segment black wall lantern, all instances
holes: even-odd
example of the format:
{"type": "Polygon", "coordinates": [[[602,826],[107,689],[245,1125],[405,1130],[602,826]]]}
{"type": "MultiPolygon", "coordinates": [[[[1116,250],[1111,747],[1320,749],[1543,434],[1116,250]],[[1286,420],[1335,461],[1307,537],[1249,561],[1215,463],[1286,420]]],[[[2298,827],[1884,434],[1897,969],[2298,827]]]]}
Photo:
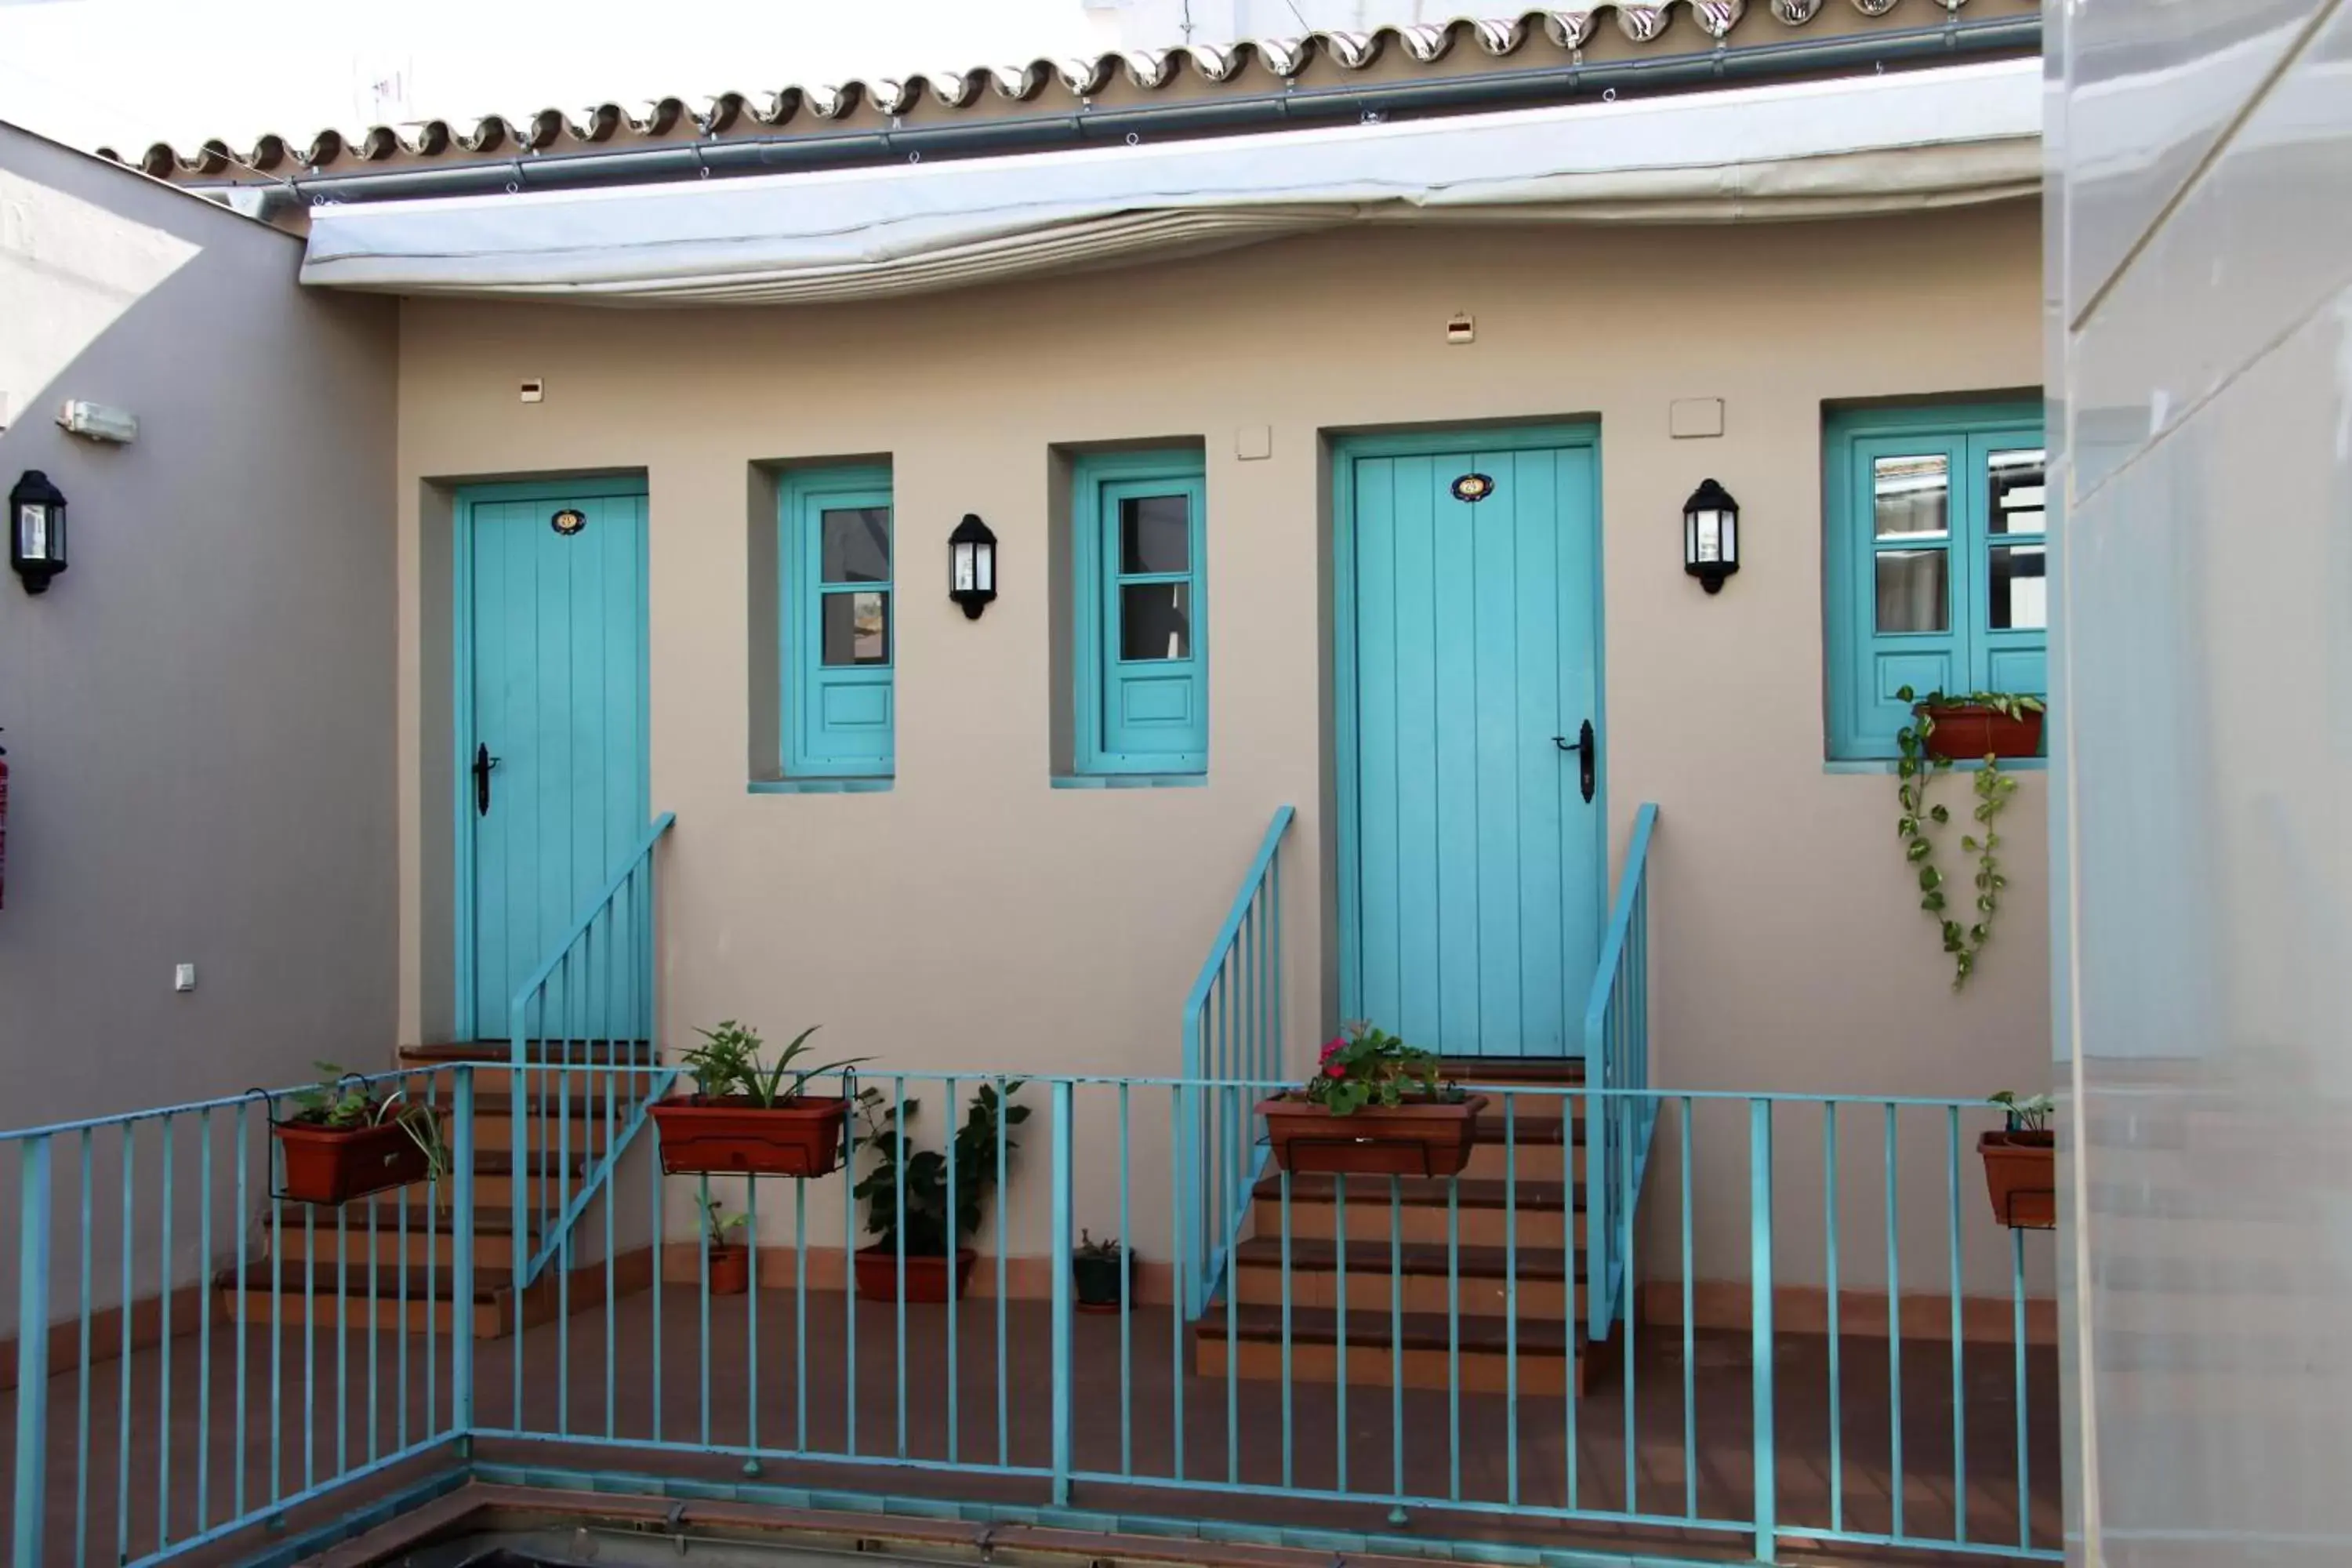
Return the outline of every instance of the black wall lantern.
{"type": "Polygon", "coordinates": [[[1735,500],[1714,478],[1706,479],[1686,501],[1684,517],[1685,573],[1699,578],[1706,593],[1717,594],[1725,578],[1738,571],[1738,507],[1735,500]]]}
{"type": "Polygon", "coordinates": [[[950,535],[950,599],[961,606],[968,619],[978,620],[988,603],[996,598],[996,537],[976,514],[966,514],[950,535]]]}
{"type": "Polygon", "coordinates": [[[45,593],[50,579],[67,569],[66,498],[41,470],[26,470],[9,494],[10,563],[30,594],[45,593]]]}

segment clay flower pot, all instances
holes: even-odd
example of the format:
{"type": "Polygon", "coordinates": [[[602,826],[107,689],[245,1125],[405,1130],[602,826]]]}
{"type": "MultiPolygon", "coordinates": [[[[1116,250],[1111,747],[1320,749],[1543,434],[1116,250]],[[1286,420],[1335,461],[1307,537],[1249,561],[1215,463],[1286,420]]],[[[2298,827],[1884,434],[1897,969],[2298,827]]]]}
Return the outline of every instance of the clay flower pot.
{"type": "Polygon", "coordinates": [[[1273,1158],[1277,1165],[1295,1173],[1393,1175],[1443,1178],[1457,1175],[1468,1162],[1475,1142],[1477,1118],[1488,1099],[1475,1093],[1459,1101],[1411,1103],[1392,1108],[1368,1106],[1342,1118],[1294,1093],[1260,1100],[1255,1110],[1267,1123],[1273,1158]]]}
{"type": "Polygon", "coordinates": [[[1977,704],[1958,704],[1930,709],[1935,726],[1925,744],[1934,756],[1955,761],[1980,760],[1989,755],[2003,758],[2034,757],[2040,754],[2045,713],[2028,710],[2013,719],[1990,707],[1977,704]]]}
{"type": "MultiPolygon", "coordinates": [[[[951,1272],[946,1257],[908,1253],[906,1257],[905,1300],[909,1302],[941,1303],[964,1295],[978,1256],[972,1247],[961,1247],[957,1252],[951,1272]]],[[[855,1256],[856,1294],[864,1300],[897,1300],[899,1289],[898,1255],[895,1246],[873,1245],[858,1250],[855,1256]]]]}
{"type": "Polygon", "coordinates": [[[662,1167],[667,1174],[740,1174],[810,1178],[828,1175],[839,1167],[848,1104],[845,1099],[802,1096],[773,1107],[763,1107],[747,1097],[709,1098],[698,1094],[657,1101],[649,1111],[657,1131],[662,1167]]]}
{"type": "Polygon", "coordinates": [[[750,1248],[742,1246],[731,1246],[724,1248],[714,1248],[708,1255],[706,1277],[709,1293],[715,1296],[745,1294],[750,1286],[750,1248]]]}
{"type": "Polygon", "coordinates": [[[2054,1134],[2048,1131],[2035,1132],[1992,1131],[1979,1135],[1979,1150],[1984,1164],[1992,1209],[1998,1222],[2012,1228],[2055,1229],[2054,1134]]]}
{"type": "MultiPolygon", "coordinates": [[[[426,1152],[405,1123],[423,1119],[426,1113],[413,1111],[359,1127],[340,1129],[302,1121],[275,1122],[271,1130],[283,1161],[283,1198],[321,1205],[339,1205],[353,1199],[426,1180],[431,1167],[426,1152]]],[[[437,1134],[439,1117],[433,1118],[437,1134]]]]}

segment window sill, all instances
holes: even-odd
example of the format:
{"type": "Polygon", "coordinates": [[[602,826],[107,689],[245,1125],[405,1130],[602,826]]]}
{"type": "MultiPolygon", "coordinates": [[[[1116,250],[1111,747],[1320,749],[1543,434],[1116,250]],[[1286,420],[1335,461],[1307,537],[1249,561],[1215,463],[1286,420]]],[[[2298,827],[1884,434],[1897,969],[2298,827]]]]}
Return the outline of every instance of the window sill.
{"type": "Polygon", "coordinates": [[[1203,787],[1208,782],[1206,773],[1181,774],[1116,774],[1055,775],[1050,781],[1054,789],[1102,790],[1203,787]]]}
{"type": "Polygon", "coordinates": [[[895,786],[895,776],[876,777],[804,778],[748,781],[747,792],[753,795],[831,795],[887,792],[895,786]]]}
{"type": "MultiPolygon", "coordinates": [[[[1897,759],[1835,759],[1825,761],[1822,771],[1830,774],[1895,774],[1897,770],[1897,759]]],[[[2044,757],[2002,759],[2000,765],[2004,773],[2031,773],[2047,771],[2049,759],[2044,757]]],[[[1958,773],[1978,772],[1984,768],[1981,759],[1952,762],[1948,771],[1958,773]]]]}

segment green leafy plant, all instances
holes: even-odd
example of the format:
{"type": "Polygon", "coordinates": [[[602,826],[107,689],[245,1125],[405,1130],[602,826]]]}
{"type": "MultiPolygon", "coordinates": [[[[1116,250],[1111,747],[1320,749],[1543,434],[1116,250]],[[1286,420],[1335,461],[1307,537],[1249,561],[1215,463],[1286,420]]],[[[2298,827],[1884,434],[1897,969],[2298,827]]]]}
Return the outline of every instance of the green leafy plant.
{"type": "Polygon", "coordinates": [[[1935,754],[1929,745],[1937,709],[1978,704],[2014,720],[2043,710],[2044,704],[2035,697],[1997,692],[1976,692],[1955,698],[1935,690],[1921,698],[1905,685],[1895,697],[1912,705],[1912,721],[1897,731],[1898,830],[1906,863],[1914,868],[1921,896],[1920,908],[1938,921],[1944,950],[1954,961],[1954,990],[1963,988],[1973,973],[1978,956],[1990,941],[2007,879],[2000,869],[1997,821],[2018,785],[2001,772],[1996,756],[1987,755],[1973,780],[1975,828],[1960,837],[1962,852],[1975,856],[1973,918],[1965,923],[1953,913],[1948,877],[1936,862],[1937,845],[1930,830],[1949,824],[1949,807],[1927,800],[1931,782],[1952,766],[1951,760],[1935,754]]]}
{"type": "Polygon", "coordinates": [[[1428,1103],[1459,1102],[1465,1096],[1457,1085],[1443,1081],[1437,1055],[1413,1047],[1362,1020],[1345,1024],[1343,1032],[1322,1047],[1317,1071],[1299,1093],[1336,1116],[1347,1116],[1370,1105],[1392,1108],[1411,1101],[1428,1103]]]}
{"type": "Polygon", "coordinates": [[[1990,1097],[1988,1103],[2002,1110],[2006,1115],[2008,1131],[2014,1133],[2042,1133],[2048,1131],[2054,1110],[2054,1100],[2047,1093],[2021,1098],[2013,1091],[2002,1090],[1990,1097]]]}
{"type": "Polygon", "coordinates": [[[452,1156],[442,1136],[440,1119],[429,1107],[411,1101],[403,1089],[385,1092],[381,1084],[337,1064],[319,1059],[312,1065],[322,1074],[320,1081],[296,1093],[293,1121],[347,1132],[393,1121],[425,1156],[429,1179],[438,1181],[449,1174],[452,1156]]]}
{"type": "Polygon", "coordinates": [[[1090,1232],[1082,1227],[1081,1239],[1075,1251],[1074,1257],[1083,1260],[1115,1263],[1123,1256],[1125,1249],[1120,1239],[1115,1237],[1097,1240],[1091,1237],[1090,1232]]]}
{"type": "Polygon", "coordinates": [[[704,1042],[681,1058],[681,1065],[696,1080],[699,1092],[707,1099],[743,1099],[763,1109],[774,1109],[796,1100],[811,1079],[845,1070],[870,1058],[857,1058],[805,1067],[797,1065],[803,1057],[813,1054],[806,1043],[819,1026],[810,1026],[789,1043],[772,1063],[762,1062],[763,1038],[753,1030],[730,1018],[709,1029],[697,1029],[704,1042]]]}
{"type": "Polygon", "coordinates": [[[748,1226],[749,1214],[742,1212],[727,1214],[721,1202],[716,1197],[697,1194],[696,1202],[700,1211],[702,1226],[712,1252],[725,1251],[730,1247],[729,1233],[748,1226]]]}
{"type": "MultiPolygon", "coordinates": [[[[1017,1126],[1030,1116],[1030,1109],[1011,1102],[1023,1082],[1010,1079],[1002,1089],[987,1082],[980,1086],[946,1152],[915,1149],[908,1131],[920,1110],[918,1098],[896,1101],[877,1089],[866,1088],[856,1098],[865,1130],[855,1138],[858,1149],[873,1153],[874,1163],[852,1191],[866,1206],[866,1227],[882,1248],[896,1250],[900,1238],[902,1187],[905,1251],[911,1256],[945,1257],[980,1227],[985,1201],[996,1184],[1000,1130],[1017,1126]],[[948,1194],[950,1159],[954,1161],[955,1213],[950,1238],[948,1194]]],[[[1007,1162],[1019,1144],[1007,1131],[1002,1141],[1007,1162]]]]}

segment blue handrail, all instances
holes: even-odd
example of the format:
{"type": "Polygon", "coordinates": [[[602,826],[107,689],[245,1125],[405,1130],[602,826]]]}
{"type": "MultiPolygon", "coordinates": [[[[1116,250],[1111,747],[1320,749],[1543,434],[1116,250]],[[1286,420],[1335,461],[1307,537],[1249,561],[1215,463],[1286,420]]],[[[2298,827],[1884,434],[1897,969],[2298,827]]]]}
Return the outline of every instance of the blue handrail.
{"type": "MultiPolygon", "coordinates": [[[[1184,1004],[1181,1077],[1189,1080],[1236,1079],[1268,1081],[1281,1078],[1282,970],[1280,848],[1296,817],[1294,806],[1277,808],[1184,1004]]],[[[1185,1206],[1178,1260],[1181,1295],[1189,1317],[1205,1310],[1234,1241],[1247,1219],[1255,1176],[1255,1118],[1234,1095],[1208,1098],[1190,1089],[1181,1092],[1181,1197],[1185,1206]]]]}
{"type": "Polygon", "coordinates": [[[602,1040],[607,1062],[617,1062],[622,1045],[652,1040],[655,1016],[655,850],[677,820],[667,811],[654,821],[568,932],[514,994],[509,1013],[512,1159],[510,1220],[518,1286],[528,1286],[565,1247],[569,1236],[646,1121],[646,1107],[666,1090],[669,1078],[630,1079],[629,1104],[617,1104],[611,1090],[619,1075],[607,1076],[606,1145],[576,1183],[572,1180],[572,1072],[594,1059],[594,1044],[602,1040]],[[535,1026],[543,1058],[536,1067],[542,1098],[551,1089],[557,1097],[551,1149],[541,1146],[534,1205],[529,1051],[535,1026]],[[539,1247],[530,1246],[529,1221],[534,1207],[549,1223],[539,1247]]]}
{"type": "MultiPolygon", "coordinates": [[[[1648,858],[1659,807],[1644,803],[1636,814],[1584,1016],[1585,1068],[1588,1085],[1606,1091],[1645,1090],[1648,1087],[1648,858]]],[[[1588,1171],[1598,1178],[1587,1183],[1587,1277],[1590,1283],[1589,1332],[1595,1342],[1606,1337],[1614,1323],[1635,1202],[1640,1192],[1656,1114],[1654,1101],[1588,1101],[1588,1171]]]]}

